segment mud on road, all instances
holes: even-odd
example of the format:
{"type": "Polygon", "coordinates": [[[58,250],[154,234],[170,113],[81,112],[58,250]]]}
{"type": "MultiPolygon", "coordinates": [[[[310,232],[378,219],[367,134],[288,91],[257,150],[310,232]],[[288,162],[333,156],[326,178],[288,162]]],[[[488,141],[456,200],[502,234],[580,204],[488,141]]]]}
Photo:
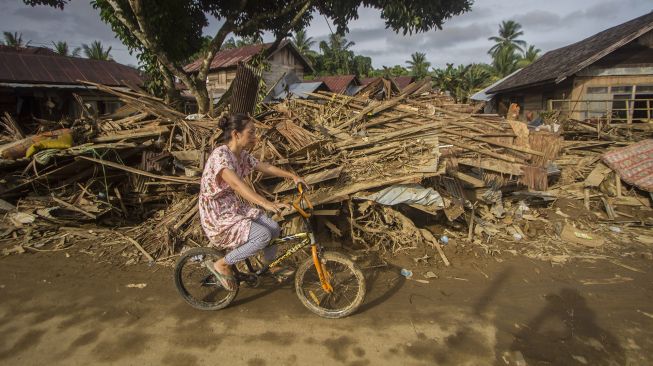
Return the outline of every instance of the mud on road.
{"type": "MultiPolygon", "coordinates": [[[[255,289],[243,289],[229,308],[216,312],[200,312],[186,305],[176,293],[168,267],[143,265],[120,268],[112,264],[95,262],[87,254],[70,252],[70,258],[61,252],[17,255],[0,259],[0,363],[8,365],[76,365],[99,364],[138,365],[204,365],[220,363],[239,365],[576,365],[641,365],[653,363],[653,285],[649,260],[637,259],[617,264],[607,261],[576,261],[560,267],[519,257],[491,258],[455,258],[453,267],[436,269],[437,277],[424,284],[398,275],[401,266],[416,265],[410,258],[397,257],[395,265],[365,269],[369,290],[366,301],[358,313],[348,318],[337,320],[320,319],[301,306],[290,283],[279,286],[267,281],[255,289]],[[146,284],[144,288],[126,286],[131,284],[146,284]]],[[[428,267],[414,268],[418,279],[428,267]]]]}

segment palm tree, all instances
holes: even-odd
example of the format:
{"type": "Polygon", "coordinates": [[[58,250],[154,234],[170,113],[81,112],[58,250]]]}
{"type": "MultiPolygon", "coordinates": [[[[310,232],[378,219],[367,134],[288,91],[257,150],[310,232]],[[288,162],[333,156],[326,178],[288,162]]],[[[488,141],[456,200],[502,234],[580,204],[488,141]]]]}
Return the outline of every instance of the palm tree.
{"type": "Polygon", "coordinates": [[[60,41],[56,42],[52,42],[54,52],[60,55],[65,56],[79,57],[81,52],[81,48],[79,47],[74,48],[71,53],[68,45],[67,42],[63,41],[60,41]]]}
{"type": "Polygon", "coordinates": [[[315,42],[312,37],[307,37],[305,30],[300,30],[295,33],[292,37],[292,41],[300,52],[305,55],[311,51],[311,47],[315,44],[315,42]]]}
{"type": "Polygon", "coordinates": [[[18,48],[19,47],[28,47],[31,42],[32,41],[23,42],[22,35],[22,33],[15,32],[13,33],[5,31],[4,33],[3,31],[4,39],[5,39],[4,44],[7,46],[18,48]]]}
{"type": "Polygon", "coordinates": [[[321,41],[319,45],[323,55],[324,61],[324,67],[326,71],[332,74],[350,74],[350,62],[353,58],[353,53],[350,49],[355,43],[346,40],[342,35],[336,34],[330,34],[328,41],[321,41]]]}
{"type": "Polygon", "coordinates": [[[86,44],[82,44],[82,46],[85,56],[90,59],[99,60],[112,60],[112,57],[110,56],[111,46],[108,47],[108,49],[104,50],[104,46],[98,41],[93,41],[90,46],[86,44]]]}
{"type": "Polygon", "coordinates": [[[416,52],[411,55],[411,60],[405,61],[409,66],[409,68],[413,74],[416,79],[421,79],[428,75],[428,69],[432,63],[426,61],[426,57],[425,53],[416,52]]]}
{"type": "Polygon", "coordinates": [[[493,71],[496,77],[502,78],[512,73],[518,69],[518,62],[520,59],[519,55],[516,54],[514,48],[510,47],[503,47],[505,48],[500,48],[494,56],[492,65],[493,71]]]}
{"type": "Polygon", "coordinates": [[[526,42],[516,38],[523,36],[522,25],[512,20],[506,20],[508,21],[503,21],[499,28],[499,36],[492,36],[487,39],[495,42],[495,45],[491,47],[488,53],[493,56],[502,48],[513,48],[521,52],[523,52],[526,42]]]}
{"type": "Polygon", "coordinates": [[[539,54],[541,50],[537,48],[536,49],[534,45],[530,45],[523,54],[522,58],[517,63],[519,68],[522,68],[528,66],[538,58],[539,58],[539,54]]]}

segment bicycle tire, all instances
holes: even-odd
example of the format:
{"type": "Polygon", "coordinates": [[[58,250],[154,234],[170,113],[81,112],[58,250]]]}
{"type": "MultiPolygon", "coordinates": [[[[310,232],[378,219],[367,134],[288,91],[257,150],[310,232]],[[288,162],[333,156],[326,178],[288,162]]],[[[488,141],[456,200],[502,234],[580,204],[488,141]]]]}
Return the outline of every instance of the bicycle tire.
{"type": "Polygon", "coordinates": [[[186,302],[194,308],[205,311],[222,309],[228,306],[237,295],[238,288],[234,291],[228,291],[223,288],[207,268],[202,265],[203,260],[209,258],[215,261],[223,256],[217,249],[213,248],[204,247],[202,248],[194,248],[184,253],[178,260],[175,266],[174,275],[174,281],[176,289],[184,300],[186,302]],[[190,288],[191,283],[184,283],[199,281],[196,285],[210,290],[204,298],[198,298],[190,288]],[[187,273],[195,277],[186,282],[184,268],[193,263],[196,268],[190,269],[196,273],[187,273]],[[205,281],[211,278],[213,283],[205,281]],[[212,298],[216,300],[209,300],[212,298]]]}
{"type": "Polygon", "coordinates": [[[329,294],[322,289],[319,280],[312,258],[309,258],[301,264],[297,271],[295,278],[295,287],[297,295],[302,304],[312,312],[324,318],[343,318],[355,312],[363,302],[366,292],[366,287],[364,275],[355,263],[345,256],[339,253],[331,252],[327,252],[322,255],[322,259],[325,267],[331,274],[332,281],[333,293],[329,294]],[[334,300],[339,296],[345,297],[345,305],[334,308],[327,308],[325,303],[334,300]],[[356,286],[355,293],[350,297],[344,295],[344,291],[348,289],[348,282],[353,282],[356,286]],[[338,271],[339,269],[346,270],[349,274],[341,274],[345,271],[338,271]],[[321,300],[315,292],[319,293],[322,298],[321,300]]]}

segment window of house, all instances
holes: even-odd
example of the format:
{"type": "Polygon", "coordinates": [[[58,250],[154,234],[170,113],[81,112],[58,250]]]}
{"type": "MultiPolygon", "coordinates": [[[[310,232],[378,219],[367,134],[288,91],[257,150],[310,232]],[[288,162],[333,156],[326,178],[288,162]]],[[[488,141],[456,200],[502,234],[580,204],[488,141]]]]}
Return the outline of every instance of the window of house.
{"type": "Polygon", "coordinates": [[[612,86],[611,89],[611,93],[614,94],[628,94],[632,93],[633,87],[631,86],[612,86]]]}
{"type": "Polygon", "coordinates": [[[587,90],[587,94],[607,94],[608,92],[608,87],[588,87],[587,90]]]}

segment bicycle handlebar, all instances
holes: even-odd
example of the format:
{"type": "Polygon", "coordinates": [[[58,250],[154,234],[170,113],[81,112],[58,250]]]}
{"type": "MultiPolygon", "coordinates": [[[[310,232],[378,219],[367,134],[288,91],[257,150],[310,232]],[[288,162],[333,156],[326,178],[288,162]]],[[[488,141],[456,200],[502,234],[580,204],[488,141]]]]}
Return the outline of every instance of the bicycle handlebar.
{"type": "Polygon", "coordinates": [[[311,214],[306,212],[301,205],[302,201],[304,201],[309,210],[313,210],[313,206],[309,199],[306,197],[305,192],[308,188],[304,183],[300,182],[297,187],[299,194],[298,198],[292,203],[293,206],[301,216],[307,218],[311,216],[311,214]]]}

